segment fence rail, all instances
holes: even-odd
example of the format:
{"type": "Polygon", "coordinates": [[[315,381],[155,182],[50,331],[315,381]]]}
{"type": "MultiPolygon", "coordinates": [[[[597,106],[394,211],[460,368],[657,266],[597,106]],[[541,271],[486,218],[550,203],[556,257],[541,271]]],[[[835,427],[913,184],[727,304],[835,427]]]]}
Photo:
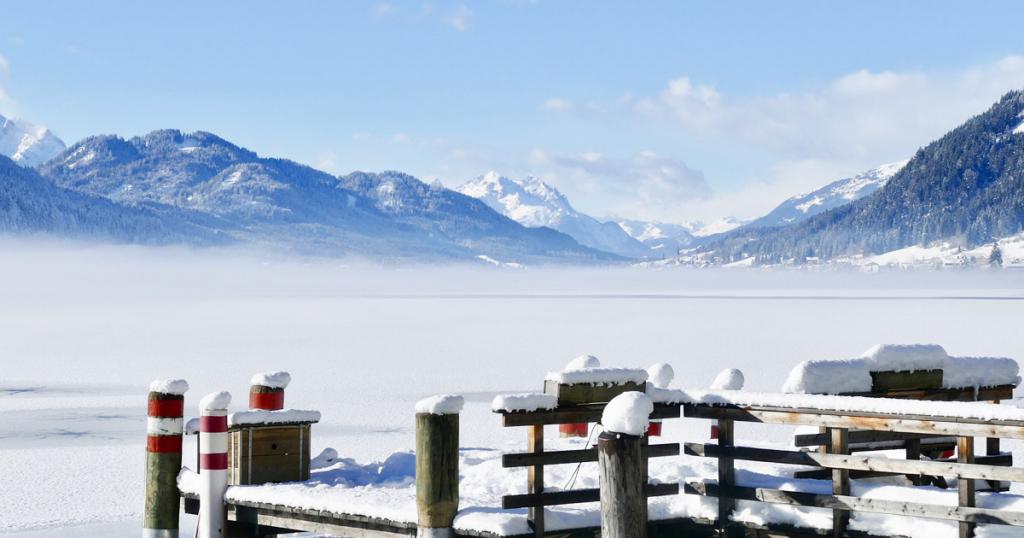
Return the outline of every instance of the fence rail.
{"type": "Polygon", "coordinates": [[[719,498],[719,526],[727,528],[735,501],[741,500],[833,509],[833,535],[841,536],[845,534],[851,512],[868,512],[959,521],[961,538],[973,537],[977,523],[1024,526],[1024,513],[976,507],[975,481],[1024,482],[1024,469],[1004,466],[1006,455],[984,456],[984,464],[974,458],[974,437],[1024,439],[1024,422],[933,416],[883,414],[754,406],[718,405],[688,403],[683,405],[684,416],[692,418],[715,419],[728,430],[728,435],[720,436],[718,444],[685,443],[684,450],[687,455],[718,459],[719,468],[718,483],[690,482],[683,488],[689,493],[719,498]],[[955,477],[958,485],[958,506],[946,506],[922,503],[861,498],[850,496],[851,473],[869,473],[873,475],[893,475],[955,477]],[[736,460],[815,467],[822,476],[831,475],[832,495],[743,486],[736,484],[734,468],[736,460]],[[954,437],[957,447],[957,461],[931,460],[906,460],[850,454],[850,441],[867,442],[874,438],[894,438],[891,433],[879,437],[878,432],[894,432],[897,438],[925,440],[925,436],[941,435],[954,437]],[[825,426],[827,431],[807,438],[808,443],[825,445],[826,453],[736,446],[733,431],[733,421],[757,422],[772,424],[825,426]]]}

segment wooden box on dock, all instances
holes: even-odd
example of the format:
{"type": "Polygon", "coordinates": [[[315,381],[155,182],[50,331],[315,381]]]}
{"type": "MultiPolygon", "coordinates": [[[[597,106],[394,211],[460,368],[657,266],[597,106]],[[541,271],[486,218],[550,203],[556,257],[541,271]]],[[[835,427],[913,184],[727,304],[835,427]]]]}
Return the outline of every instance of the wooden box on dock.
{"type": "Polygon", "coordinates": [[[310,422],[296,424],[275,424],[235,426],[229,429],[228,473],[230,485],[249,485],[276,482],[303,481],[309,479],[310,447],[310,422]]]}
{"type": "Polygon", "coordinates": [[[637,383],[630,381],[619,383],[583,383],[567,384],[549,379],[545,380],[544,393],[558,397],[558,406],[569,405],[576,405],[592,403],[605,403],[622,393],[634,391],[646,392],[646,383],[637,383]]]}
{"type": "Polygon", "coordinates": [[[872,379],[872,393],[882,393],[895,391],[941,389],[943,385],[943,369],[930,369],[928,370],[904,371],[876,371],[870,372],[872,379]]]}

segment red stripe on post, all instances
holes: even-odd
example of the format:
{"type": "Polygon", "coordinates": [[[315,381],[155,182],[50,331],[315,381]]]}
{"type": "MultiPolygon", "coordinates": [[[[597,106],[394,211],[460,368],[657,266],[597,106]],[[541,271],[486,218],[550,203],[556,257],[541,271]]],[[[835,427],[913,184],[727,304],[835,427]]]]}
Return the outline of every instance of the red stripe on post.
{"type": "Polygon", "coordinates": [[[151,435],[147,437],[147,451],[153,453],[182,453],[182,437],[178,435],[157,436],[151,435]]]}
{"type": "Polygon", "coordinates": [[[168,417],[175,418],[183,416],[184,403],[184,399],[150,399],[148,402],[148,415],[152,417],[168,417]]]}
{"type": "Polygon", "coordinates": [[[200,453],[200,466],[201,470],[226,470],[227,468],[228,457],[227,453],[213,453],[215,454],[200,453]]]}
{"type": "Polygon", "coordinates": [[[200,431],[207,433],[222,433],[227,432],[227,416],[207,416],[205,415],[200,417],[200,431]]]}
{"type": "Polygon", "coordinates": [[[284,391],[277,391],[273,392],[251,392],[249,406],[251,409],[270,410],[281,410],[284,406],[284,391]]]}

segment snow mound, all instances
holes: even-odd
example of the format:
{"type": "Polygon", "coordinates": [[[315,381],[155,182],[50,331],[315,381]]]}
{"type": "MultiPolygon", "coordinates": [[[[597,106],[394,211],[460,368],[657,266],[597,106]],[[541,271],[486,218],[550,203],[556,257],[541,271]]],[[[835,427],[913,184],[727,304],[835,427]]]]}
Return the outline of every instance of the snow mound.
{"type": "Polygon", "coordinates": [[[549,410],[557,408],[557,398],[552,395],[540,393],[520,393],[518,394],[508,394],[496,396],[492,401],[491,407],[493,412],[530,412],[540,410],[549,410]]]}
{"type": "Polygon", "coordinates": [[[149,391],[163,394],[184,395],[189,389],[189,385],[185,379],[159,379],[152,381],[149,387],[149,391]]]}
{"type": "Polygon", "coordinates": [[[765,393],[738,391],[673,390],[674,399],[666,399],[666,403],[685,403],[721,406],[732,405],[742,407],[770,407],[890,415],[917,415],[950,420],[964,419],[977,420],[1024,421],[1024,409],[1002,405],[982,402],[948,402],[855,396],[836,396],[832,395],[765,393]]]}
{"type": "Polygon", "coordinates": [[[285,389],[289,384],[291,380],[290,372],[284,371],[275,371],[273,372],[268,372],[258,373],[253,376],[250,381],[251,385],[265,386],[265,387],[285,389]]]}
{"type": "Polygon", "coordinates": [[[319,422],[321,415],[320,411],[308,410],[285,409],[283,410],[250,410],[233,413],[229,415],[228,421],[229,427],[234,426],[240,426],[274,424],[312,423],[319,422]]]}
{"type": "Polygon", "coordinates": [[[228,407],[231,401],[231,393],[224,391],[211,393],[202,398],[199,404],[200,413],[215,410],[227,410],[228,407]]]}
{"type": "Polygon", "coordinates": [[[622,384],[630,382],[638,384],[644,383],[648,377],[647,371],[642,369],[616,368],[584,368],[582,369],[559,372],[549,372],[544,379],[562,384],[622,384]]]}
{"type": "Polygon", "coordinates": [[[605,407],[602,414],[601,423],[604,429],[609,432],[637,436],[643,435],[647,429],[650,415],[653,411],[653,400],[644,393],[633,391],[620,394],[612,399],[605,407]]]}
{"type": "Polygon", "coordinates": [[[667,363],[657,363],[647,368],[648,378],[652,384],[659,388],[667,388],[674,378],[674,369],[667,363]]]}
{"type": "Polygon", "coordinates": [[[710,386],[710,390],[740,390],[744,387],[745,379],[744,374],[739,369],[731,368],[721,371],[714,379],[710,386]]]}
{"type": "Polygon", "coordinates": [[[582,355],[575,358],[568,363],[563,370],[566,371],[573,370],[577,370],[589,368],[596,368],[600,367],[600,362],[597,357],[590,355],[582,355]]]}
{"type": "Polygon", "coordinates": [[[1019,366],[1015,360],[1007,358],[983,357],[950,357],[941,346],[933,344],[915,345],[899,345],[885,344],[872,347],[859,358],[847,360],[815,360],[802,362],[790,372],[782,388],[785,393],[832,394],[867,392],[872,390],[871,372],[888,371],[913,371],[937,369],[943,370],[943,388],[975,388],[1005,385],[1015,385],[1020,382],[1019,366]]]}
{"type": "Polygon", "coordinates": [[[439,415],[454,414],[458,414],[462,411],[464,404],[464,397],[452,394],[447,394],[443,395],[437,395],[422,399],[415,404],[415,412],[419,414],[434,414],[439,415]]]}
{"type": "Polygon", "coordinates": [[[312,458],[309,465],[309,469],[318,469],[328,467],[334,464],[338,459],[338,453],[336,449],[332,448],[325,448],[320,454],[312,458]]]}

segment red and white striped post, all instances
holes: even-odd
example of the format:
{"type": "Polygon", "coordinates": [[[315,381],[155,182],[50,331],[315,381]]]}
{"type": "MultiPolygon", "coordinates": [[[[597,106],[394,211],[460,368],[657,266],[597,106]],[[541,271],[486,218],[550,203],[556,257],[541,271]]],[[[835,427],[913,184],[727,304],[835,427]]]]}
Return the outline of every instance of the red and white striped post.
{"type": "Polygon", "coordinates": [[[200,504],[198,526],[199,538],[224,538],[226,534],[226,513],[224,497],[228,483],[227,472],[228,458],[227,409],[232,396],[227,392],[210,393],[200,402],[200,504]]]}
{"type": "Polygon", "coordinates": [[[249,409],[266,410],[280,410],[284,408],[284,402],[285,390],[290,382],[291,378],[289,373],[284,371],[258,373],[252,377],[249,398],[249,409]]]}
{"type": "Polygon", "coordinates": [[[143,533],[143,538],[177,538],[179,526],[179,495],[177,485],[177,476],[181,468],[184,393],[189,389],[188,383],[181,379],[154,380],[150,386],[147,410],[147,481],[143,533]]]}

